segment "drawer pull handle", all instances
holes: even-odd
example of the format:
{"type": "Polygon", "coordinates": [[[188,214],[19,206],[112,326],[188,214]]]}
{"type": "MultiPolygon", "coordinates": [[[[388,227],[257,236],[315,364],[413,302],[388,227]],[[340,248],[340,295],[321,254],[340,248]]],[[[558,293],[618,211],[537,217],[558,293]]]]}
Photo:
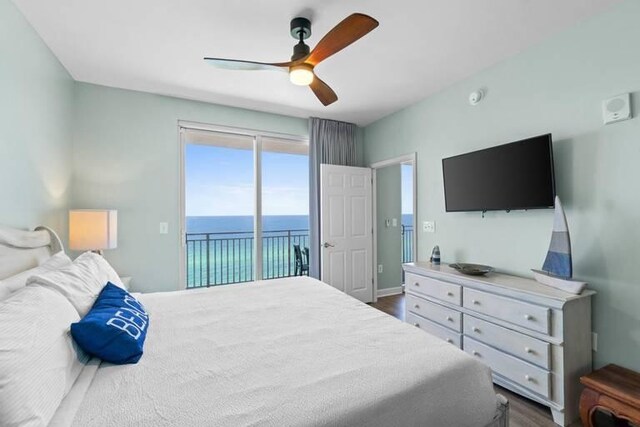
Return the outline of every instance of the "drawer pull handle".
{"type": "Polygon", "coordinates": [[[415,309],[419,309],[420,308],[419,304],[415,304],[414,307],[415,309]]]}
{"type": "Polygon", "coordinates": [[[452,297],[454,296],[454,293],[449,291],[448,293],[447,291],[447,296],[452,297]]]}
{"type": "Polygon", "coordinates": [[[454,320],[452,317],[448,316],[447,316],[446,320],[450,322],[453,322],[454,320]]]}
{"type": "Polygon", "coordinates": [[[524,318],[529,321],[533,320],[533,316],[529,315],[530,314],[526,314],[525,313],[524,318]]]}
{"type": "Polygon", "coordinates": [[[477,300],[472,300],[472,303],[475,305],[480,305],[480,302],[477,300]]]}
{"type": "Polygon", "coordinates": [[[415,282],[414,285],[414,286],[419,287],[419,285],[420,287],[419,282],[415,282]]]}
{"type": "Polygon", "coordinates": [[[474,327],[473,326],[472,331],[476,333],[480,333],[480,329],[478,327],[474,327]]]}
{"type": "Polygon", "coordinates": [[[529,375],[525,375],[525,380],[529,382],[535,382],[534,378],[529,375]]]}
{"type": "Polygon", "coordinates": [[[447,341],[445,342],[452,344],[453,344],[453,340],[449,338],[445,340],[447,341]]]}
{"type": "Polygon", "coordinates": [[[420,326],[420,324],[418,323],[414,323],[414,326],[419,328],[420,326]]]}
{"type": "Polygon", "coordinates": [[[476,350],[472,351],[472,355],[474,356],[478,356],[479,358],[480,354],[476,351],[474,351],[476,350]]]}
{"type": "Polygon", "coordinates": [[[533,354],[534,353],[533,349],[529,348],[530,347],[525,347],[525,352],[529,354],[533,354]]]}

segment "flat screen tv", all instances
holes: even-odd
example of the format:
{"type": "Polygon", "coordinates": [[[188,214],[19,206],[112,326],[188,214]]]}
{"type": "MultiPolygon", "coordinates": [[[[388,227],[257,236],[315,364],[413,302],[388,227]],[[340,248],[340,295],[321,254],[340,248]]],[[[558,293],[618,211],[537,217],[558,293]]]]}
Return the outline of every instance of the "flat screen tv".
{"type": "Polygon", "coordinates": [[[447,158],[442,159],[444,182],[446,212],[504,210],[520,210],[550,208],[554,207],[555,189],[553,155],[551,134],[548,134],[447,158]]]}

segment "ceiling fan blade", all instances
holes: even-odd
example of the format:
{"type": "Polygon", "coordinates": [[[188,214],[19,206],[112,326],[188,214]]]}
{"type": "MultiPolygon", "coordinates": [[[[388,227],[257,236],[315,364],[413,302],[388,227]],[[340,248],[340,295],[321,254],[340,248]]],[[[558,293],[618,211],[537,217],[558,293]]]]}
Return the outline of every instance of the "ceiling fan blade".
{"type": "Polygon", "coordinates": [[[323,81],[314,74],[314,78],[311,84],[309,85],[311,89],[324,106],[328,106],[338,100],[336,93],[323,81]]]}
{"type": "Polygon", "coordinates": [[[326,34],[318,43],[308,57],[303,61],[314,66],[325,59],[343,49],[361,38],[373,30],[379,25],[378,21],[367,15],[356,13],[347,17],[326,34]]]}
{"type": "Polygon", "coordinates": [[[292,64],[291,62],[279,63],[267,63],[251,61],[227,59],[221,58],[209,58],[205,57],[204,60],[208,63],[221,69],[238,70],[270,70],[287,71],[288,67],[292,64]]]}

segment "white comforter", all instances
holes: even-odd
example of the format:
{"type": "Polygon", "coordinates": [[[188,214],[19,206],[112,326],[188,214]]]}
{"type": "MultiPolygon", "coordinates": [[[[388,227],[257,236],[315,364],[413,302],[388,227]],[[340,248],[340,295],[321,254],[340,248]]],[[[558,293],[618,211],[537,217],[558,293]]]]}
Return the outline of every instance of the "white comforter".
{"type": "Polygon", "coordinates": [[[139,295],[151,318],[143,357],[137,365],[115,366],[104,364],[97,370],[72,423],[76,426],[236,426],[259,425],[286,426],[483,426],[490,422],[496,411],[496,401],[489,370],[460,350],[312,279],[292,278],[197,290],[139,295]]]}

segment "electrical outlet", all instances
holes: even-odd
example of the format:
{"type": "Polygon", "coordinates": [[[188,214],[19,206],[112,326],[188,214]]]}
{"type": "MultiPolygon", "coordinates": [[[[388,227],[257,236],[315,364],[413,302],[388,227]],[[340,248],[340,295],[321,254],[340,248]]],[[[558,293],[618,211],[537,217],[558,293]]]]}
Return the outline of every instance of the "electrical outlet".
{"type": "Polygon", "coordinates": [[[378,267],[378,271],[379,275],[381,273],[383,273],[383,264],[379,264],[378,267]]]}
{"type": "Polygon", "coordinates": [[[435,222],[433,221],[424,221],[423,224],[423,232],[434,233],[435,233],[435,222]]]}
{"type": "Polygon", "coordinates": [[[162,234],[168,234],[168,223],[166,222],[161,222],[159,225],[159,233],[162,234]]]}
{"type": "Polygon", "coordinates": [[[598,350],[598,335],[596,332],[592,332],[592,350],[595,352],[599,351],[598,350]]]}

